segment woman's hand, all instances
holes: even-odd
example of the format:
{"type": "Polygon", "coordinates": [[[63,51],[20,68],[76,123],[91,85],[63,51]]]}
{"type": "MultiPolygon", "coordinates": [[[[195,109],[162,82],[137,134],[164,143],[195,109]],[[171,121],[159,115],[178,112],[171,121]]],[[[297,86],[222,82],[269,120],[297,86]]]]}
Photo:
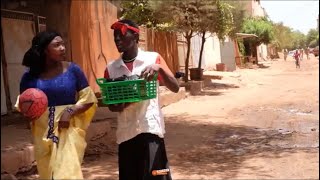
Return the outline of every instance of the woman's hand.
{"type": "Polygon", "coordinates": [[[72,111],[71,113],[72,109],[70,108],[66,108],[63,113],[58,123],[58,128],[59,132],[62,128],[69,128],[70,120],[72,116],[72,111]]]}

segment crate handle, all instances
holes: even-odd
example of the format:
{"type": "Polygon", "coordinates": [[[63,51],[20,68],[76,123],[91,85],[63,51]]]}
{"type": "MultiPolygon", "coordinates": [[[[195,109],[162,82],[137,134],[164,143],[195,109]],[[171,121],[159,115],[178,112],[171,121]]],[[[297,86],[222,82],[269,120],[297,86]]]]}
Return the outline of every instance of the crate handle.
{"type": "Polygon", "coordinates": [[[153,81],[156,81],[158,77],[158,72],[156,72],[153,78],[153,81]]]}
{"type": "Polygon", "coordinates": [[[156,72],[154,76],[153,80],[156,81],[158,77],[158,72],[156,72]]]}
{"type": "Polygon", "coordinates": [[[96,81],[98,85],[102,85],[102,84],[106,83],[106,79],[104,78],[99,78],[97,79],[96,80],[96,81]]]}

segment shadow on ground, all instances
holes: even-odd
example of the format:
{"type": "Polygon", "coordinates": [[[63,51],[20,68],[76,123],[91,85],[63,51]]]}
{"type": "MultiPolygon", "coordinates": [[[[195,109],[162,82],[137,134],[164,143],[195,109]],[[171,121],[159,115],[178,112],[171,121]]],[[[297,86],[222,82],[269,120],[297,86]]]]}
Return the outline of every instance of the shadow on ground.
{"type": "MultiPolygon", "coordinates": [[[[195,116],[185,113],[177,116],[167,116],[165,120],[166,122],[166,133],[165,138],[167,151],[170,164],[174,169],[172,173],[179,172],[183,172],[185,176],[191,176],[196,174],[209,176],[215,174],[220,174],[222,179],[231,179],[243,172],[248,172],[247,176],[254,176],[258,174],[262,177],[267,178],[275,178],[270,173],[259,166],[248,166],[245,162],[251,159],[258,158],[269,158],[270,160],[280,158],[289,154],[303,151],[309,153],[318,153],[318,148],[285,148],[274,142],[285,142],[290,140],[292,134],[283,134],[275,130],[261,129],[250,126],[245,126],[221,124],[210,122],[217,118],[226,118],[224,117],[202,115],[204,116],[195,116]],[[253,172],[256,174],[249,174],[253,172]]],[[[97,153],[85,157],[83,165],[83,173],[85,179],[103,179],[114,180],[118,179],[118,173],[117,154],[102,154],[97,153]]]]}
{"type": "Polygon", "coordinates": [[[261,157],[274,159],[282,157],[282,153],[293,153],[298,150],[314,152],[314,149],[292,148],[284,148],[274,143],[276,141],[282,142],[288,140],[292,134],[282,134],[277,131],[271,130],[259,129],[254,127],[229,125],[225,124],[203,123],[199,123],[199,121],[193,121],[193,119],[201,119],[208,120],[216,118],[211,116],[191,116],[186,113],[182,115],[166,117],[166,127],[167,131],[166,138],[167,149],[170,163],[178,172],[185,172],[185,176],[197,174],[204,175],[222,174],[222,179],[234,178],[241,171],[238,169],[247,169],[247,172],[254,172],[266,178],[272,178],[269,172],[266,172],[259,167],[248,167],[243,162],[253,158],[261,157]]]}
{"type": "Polygon", "coordinates": [[[271,66],[267,66],[264,64],[257,64],[259,68],[264,69],[269,68],[271,66]]]}
{"type": "Polygon", "coordinates": [[[239,86],[234,84],[220,83],[214,82],[210,82],[212,83],[207,83],[203,90],[195,95],[193,96],[219,96],[224,94],[224,92],[220,90],[226,90],[232,88],[239,88],[239,86]]]}
{"type": "Polygon", "coordinates": [[[235,88],[239,88],[239,86],[235,84],[222,83],[214,82],[210,82],[212,83],[208,83],[205,88],[206,89],[210,90],[215,89],[228,89],[235,88]]]}

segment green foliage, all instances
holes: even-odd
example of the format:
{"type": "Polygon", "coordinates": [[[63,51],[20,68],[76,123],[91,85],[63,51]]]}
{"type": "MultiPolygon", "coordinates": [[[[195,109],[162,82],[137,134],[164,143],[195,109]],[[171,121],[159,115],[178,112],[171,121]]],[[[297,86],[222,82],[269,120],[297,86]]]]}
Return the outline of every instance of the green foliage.
{"type": "MultiPolygon", "coordinates": [[[[242,20],[238,19],[234,22],[234,14],[239,14],[237,10],[229,3],[218,0],[208,0],[204,1],[200,0],[173,1],[139,0],[132,0],[130,1],[122,1],[121,5],[122,9],[122,18],[130,19],[141,25],[145,25],[146,27],[151,28],[169,31],[174,31],[182,33],[186,39],[188,47],[185,67],[188,67],[191,39],[195,34],[197,32],[203,33],[207,32],[216,33],[219,38],[222,39],[226,36],[234,37],[238,27],[240,30],[242,20]]],[[[240,14],[244,12],[241,10],[240,14]]],[[[188,74],[186,71],[186,77],[188,74]]]]}
{"type": "Polygon", "coordinates": [[[272,42],[273,45],[279,49],[279,50],[284,49],[292,50],[300,48],[305,48],[308,46],[314,47],[314,44],[318,44],[316,39],[319,33],[315,30],[310,30],[307,36],[302,33],[298,31],[294,31],[290,28],[286,26],[281,23],[275,23],[273,24],[274,30],[274,39],[272,42]]]}
{"type": "Polygon", "coordinates": [[[153,26],[156,22],[156,21],[153,17],[153,12],[150,7],[148,3],[149,0],[133,0],[129,1],[121,1],[121,5],[122,9],[121,14],[122,14],[121,18],[130,19],[134,21],[139,25],[145,25],[148,27],[153,26]]]}
{"type": "Polygon", "coordinates": [[[319,34],[318,30],[314,29],[313,29],[309,30],[309,31],[306,37],[306,45],[313,48],[319,44],[319,34]]]}
{"type": "Polygon", "coordinates": [[[313,40],[309,43],[309,47],[312,48],[316,48],[314,47],[319,46],[319,36],[317,36],[317,38],[313,40]]]}
{"type": "Polygon", "coordinates": [[[213,32],[217,34],[217,35],[221,40],[225,38],[225,36],[230,36],[234,37],[235,33],[234,28],[235,30],[233,15],[233,11],[234,7],[227,3],[221,1],[217,1],[217,4],[216,4],[218,12],[217,15],[217,19],[215,28],[210,30],[210,32],[213,32]]]}
{"type": "Polygon", "coordinates": [[[292,33],[290,28],[286,26],[283,25],[283,23],[275,23],[273,24],[274,30],[274,42],[273,40],[272,44],[279,49],[290,49],[292,45],[292,33]]]}
{"type": "Polygon", "coordinates": [[[265,44],[269,44],[274,38],[274,31],[273,27],[272,22],[271,22],[265,18],[258,17],[258,18],[255,17],[245,18],[242,28],[242,33],[254,34],[258,36],[257,38],[251,38],[247,40],[251,42],[251,43],[257,46],[263,43],[265,44]]]}
{"type": "Polygon", "coordinates": [[[243,41],[244,40],[240,39],[236,42],[238,42],[239,51],[242,56],[245,56],[245,47],[243,43],[243,41]]]}
{"type": "Polygon", "coordinates": [[[226,36],[230,35],[233,29],[234,29],[233,22],[232,6],[219,0],[208,0],[206,1],[200,1],[200,2],[196,4],[198,5],[197,10],[197,17],[198,21],[195,25],[195,30],[201,33],[202,39],[200,51],[199,61],[198,68],[201,68],[203,50],[205,41],[206,41],[206,37],[205,36],[207,32],[214,33],[217,35],[220,40],[223,40],[226,36]]]}
{"type": "Polygon", "coordinates": [[[159,30],[164,30],[168,31],[172,30],[173,25],[171,21],[161,21],[163,20],[159,15],[155,9],[159,9],[160,4],[156,1],[144,0],[129,0],[131,1],[125,0],[127,1],[121,1],[120,5],[122,9],[121,14],[121,19],[128,19],[132,20],[138,24],[140,26],[145,26],[145,27],[154,29],[159,30]]]}
{"type": "Polygon", "coordinates": [[[234,38],[235,38],[236,33],[241,32],[242,26],[244,22],[246,14],[246,11],[244,6],[242,2],[243,1],[224,1],[222,2],[227,3],[231,6],[230,8],[232,15],[233,22],[231,31],[229,33],[229,37],[234,38]]]}
{"type": "Polygon", "coordinates": [[[293,31],[292,34],[292,47],[289,49],[305,48],[306,46],[306,36],[302,33],[299,31],[293,31]]]}

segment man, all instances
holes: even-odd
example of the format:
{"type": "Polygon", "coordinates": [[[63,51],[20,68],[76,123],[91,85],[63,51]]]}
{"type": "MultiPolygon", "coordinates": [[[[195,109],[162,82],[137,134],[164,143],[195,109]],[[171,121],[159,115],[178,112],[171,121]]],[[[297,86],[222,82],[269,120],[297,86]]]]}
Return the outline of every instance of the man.
{"type": "Polygon", "coordinates": [[[293,56],[295,60],[296,68],[300,68],[300,54],[298,49],[297,49],[294,54],[293,56]]]}
{"type": "Polygon", "coordinates": [[[309,56],[310,48],[308,46],[305,51],[308,61],[310,59],[309,56]]]}
{"type": "Polygon", "coordinates": [[[288,53],[287,49],[284,49],[284,60],[286,61],[288,53]]]}
{"type": "Polygon", "coordinates": [[[302,62],[303,58],[304,51],[301,47],[300,51],[299,55],[300,53],[300,59],[302,62]]]}
{"type": "MultiPolygon", "coordinates": [[[[171,180],[171,175],[169,169],[164,140],[165,129],[164,128],[164,119],[160,107],[158,98],[159,92],[157,98],[143,101],[138,103],[127,103],[108,106],[111,111],[118,113],[117,143],[119,144],[118,148],[119,178],[121,180],[171,180]],[[154,170],[164,171],[163,175],[153,175],[154,170]]],[[[108,64],[105,73],[105,78],[115,78],[123,76],[140,75],[148,80],[153,79],[154,75],[158,72],[158,80],[170,90],[176,93],[179,91],[179,85],[177,81],[164,60],[158,53],[143,51],[138,48],[139,34],[139,28],[135,23],[130,20],[121,20],[114,23],[111,27],[114,31],[114,40],[118,50],[122,54],[120,58],[108,64]]]]}

